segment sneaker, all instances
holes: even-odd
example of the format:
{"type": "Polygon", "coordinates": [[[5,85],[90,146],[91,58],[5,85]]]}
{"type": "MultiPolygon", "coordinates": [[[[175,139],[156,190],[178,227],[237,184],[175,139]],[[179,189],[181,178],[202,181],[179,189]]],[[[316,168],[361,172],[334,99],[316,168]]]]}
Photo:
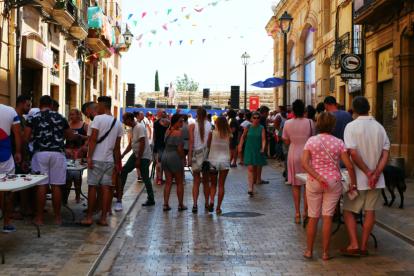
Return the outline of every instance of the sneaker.
{"type": "Polygon", "coordinates": [[[116,212],[121,212],[122,210],[122,202],[117,202],[115,209],[116,212]]]}
{"type": "Polygon", "coordinates": [[[161,179],[162,180],[158,180],[157,183],[159,185],[165,184],[164,183],[165,181],[161,179]]]}
{"type": "Polygon", "coordinates": [[[141,177],[138,177],[137,182],[143,182],[141,177]]]}
{"type": "Polygon", "coordinates": [[[3,233],[8,233],[15,232],[16,230],[11,224],[8,226],[4,226],[3,229],[3,233]]]}

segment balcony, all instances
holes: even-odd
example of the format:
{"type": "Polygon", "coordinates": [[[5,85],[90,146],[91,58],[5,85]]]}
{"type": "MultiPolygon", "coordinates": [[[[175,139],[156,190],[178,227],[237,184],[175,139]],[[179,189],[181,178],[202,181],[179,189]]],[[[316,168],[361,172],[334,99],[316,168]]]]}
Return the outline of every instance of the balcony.
{"type": "Polygon", "coordinates": [[[74,1],[76,0],[59,0],[54,6],[54,8],[52,14],[55,20],[56,19],[66,30],[70,30],[69,29],[75,21],[77,17],[77,14],[78,8],[74,1]]]}
{"type": "Polygon", "coordinates": [[[111,24],[115,31],[115,36],[118,37],[121,35],[122,19],[122,17],[119,18],[120,15],[122,15],[122,11],[121,11],[120,7],[117,2],[113,2],[108,4],[110,5],[109,10],[108,18],[111,18],[112,20],[111,24]]]}
{"type": "Polygon", "coordinates": [[[397,11],[402,8],[405,2],[414,2],[414,0],[361,0],[355,3],[355,24],[360,25],[368,25],[375,24],[389,17],[394,15],[395,11],[397,11]]]}
{"type": "Polygon", "coordinates": [[[112,54],[109,48],[114,45],[114,33],[113,29],[109,24],[108,20],[103,15],[102,9],[98,5],[93,7],[89,7],[88,10],[88,46],[94,53],[98,53],[100,57],[107,58],[111,57],[112,54]],[[100,54],[103,52],[103,55],[100,54]]]}
{"type": "Polygon", "coordinates": [[[44,0],[40,3],[43,5],[43,11],[45,11],[48,15],[52,15],[54,5],[56,4],[56,0],[44,0]]]}
{"type": "Polygon", "coordinates": [[[84,40],[88,35],[88,6],[89,8],[88,2],[90,1],[84,0],[83,0],[81,9],[78,11],[77,18],[75,22],[70,28],[70,34],[77,38],[81,39],[79,40],[84,40]]]}

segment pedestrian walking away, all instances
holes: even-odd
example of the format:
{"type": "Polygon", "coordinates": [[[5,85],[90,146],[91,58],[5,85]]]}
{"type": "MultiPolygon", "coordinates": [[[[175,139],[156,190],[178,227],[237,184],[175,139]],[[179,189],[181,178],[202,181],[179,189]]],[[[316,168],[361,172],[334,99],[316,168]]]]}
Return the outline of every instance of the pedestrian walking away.
{"type": "Polygon", "coordinates": [[[342,192],[342,175],[339,166],[339,157],[341,156],[348,170],[352,185],[356,185],[355,171],[352,163],[349,158],[348,151],[343,141],[331,135],[336,123],[336,116],[329,112],[325,112],[318,116],[317,126],[321,133],[308,139],[307,143],[305,144],[302,161],[302,166],[308,174],[306,185],[306,189],[308,206],[308,212],[309,222],[307,228],[308,249],[303,255],[305,258],[312,258],[313,254],[313,248],[317,230],[318,221],[321,215],[323,219],[322,235],[323,237],[323,259],[328,260],[335,256],[329,252],[329,247],[332,234],[332,222],[334,213],[342,192]]]}
{"type": "Polygon", "coordinates": [[[284,126],[282,139],[284,140],[285,144],[289,146],[288,165],[288,180],[293,186],[293,196],[295,204],[296,214],[294,219],[295,223],[301,223],[300,209],[301,187],[304,186],[305,191],[303,196],[304,200],[304,209],[303,218],[307,218],[307,210],[306,187],[304,182],[296,178],[295,175],[303,172],[302,161],[303,150],[306,143],[310,137],[315,135],[315,130],[314,121],[304,118],[304,104],[302,100],[298,99],[293,103],[292,108],[295,118],[285,122],[284,126]]]}
{"type": "Polygon", "coordinates": [[[216,129],[212,132],[210,132],[208,140],[209,150],[209,155],[207,161],[210,162],[210,178],[211,182],[210,193],[210,197],[209,212],[214,212],[214,201],[216,193],[217,187],[217,179],[218,181],[219,190],[218,193],[218,198],[216,210],[217,215],[222,213],[221,207],[225,192],[225,182],[230,168],[228,160],[229,160],[229,153],[232,141],[232,135],[231,130],[224,116],[220,116],[216,119],[216,123],[215,125],[216,129]]]}

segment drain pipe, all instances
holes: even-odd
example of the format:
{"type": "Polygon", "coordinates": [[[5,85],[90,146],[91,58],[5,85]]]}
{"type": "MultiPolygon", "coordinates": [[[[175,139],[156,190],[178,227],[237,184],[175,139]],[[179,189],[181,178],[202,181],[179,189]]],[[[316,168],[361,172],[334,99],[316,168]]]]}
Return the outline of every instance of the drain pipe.
{"type": "Polygon", "coordinates": [[[20,46],[21,42],[20,31],[21,24],[20,23],[20,7],[17,7],[16,11],[17,25],[15,33],[16,33],[16,93],[16,102],[19,95],[19,81],[20,63],[20,46]]]}

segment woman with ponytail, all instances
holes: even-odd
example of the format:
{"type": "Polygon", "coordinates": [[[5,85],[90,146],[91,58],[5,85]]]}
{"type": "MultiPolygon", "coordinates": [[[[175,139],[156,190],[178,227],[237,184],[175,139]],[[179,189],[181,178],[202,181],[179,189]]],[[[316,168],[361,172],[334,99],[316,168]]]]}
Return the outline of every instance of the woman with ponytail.
{"type": "Polygon", "coordinates": [[[207,144],[208,138],[210,133],[212,129],[212,125],[206,120],[207,116],[206,110],[198,106],[197,113],[196,123],[189,126],[190,137],[188,165],[192,167],[193,175],[194,179],[193,192],[193,196],[194,204],[192,209],[193,213],[198,213],[198,208],[197,204],[199,193],[199,188],[201,180],[200,173],[202,173],[204,190],[205,202],[205,208],[208,209],[209,207],[209,195],[210,191],[209,180],[209,171],[202,172],[202,168],[203,162],[207,160],[208,149],[207,144]]]}

